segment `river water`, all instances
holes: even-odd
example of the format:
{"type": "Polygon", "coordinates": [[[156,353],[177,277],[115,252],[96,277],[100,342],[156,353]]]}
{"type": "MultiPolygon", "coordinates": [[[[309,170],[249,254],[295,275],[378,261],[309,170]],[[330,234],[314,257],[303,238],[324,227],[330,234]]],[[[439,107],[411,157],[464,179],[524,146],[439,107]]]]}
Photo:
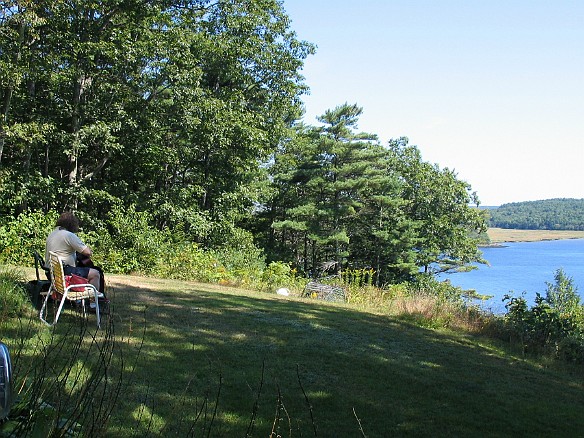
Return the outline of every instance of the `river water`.
{"type": "Polygon", "coordinates": [[[455,285],[467,289],[474,289],[478,294],[494,296],[479,304],[482,308],[498,313],[505,313],[505,308],[502,299],[505,294],[519,296],[524,293],[529,305],[533,305],[537,291],[545,296],[547,287],[545,282],[554,283],[554,274],[558,269],[562,268],[567,276],[572,278],[580,296],[584,298],[584,239],[570,239],[549,241],[505,243],[503,247],[494,247],[482,248],[483,256],[490,265],[478,265],[478,269],[466,273],[444,274],[439,278],[449,280],[455,285]]]}

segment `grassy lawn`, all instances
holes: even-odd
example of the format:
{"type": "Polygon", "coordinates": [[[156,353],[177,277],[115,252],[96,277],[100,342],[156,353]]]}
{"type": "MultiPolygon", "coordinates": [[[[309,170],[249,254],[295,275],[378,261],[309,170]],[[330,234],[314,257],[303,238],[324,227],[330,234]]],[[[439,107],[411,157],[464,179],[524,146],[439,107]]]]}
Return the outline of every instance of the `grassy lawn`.
{"type": "MultiPolygon", "coordinates": [[[[159,436],[268,437],[275,428],[281,436],[367,437],[398,436],[574,436],[584,429],[584,372],[582,368],[549,366],[517,357],[496,343],[464,333],[420,327],[412,322],[415,318],[394,316],[323,302],[192,283],[110,275],[108,289],[113,301],[110,323],[97,336],[114,336],[115,352],[124,359],[112,361],[111,378],[124,368],[118,402],[107,425],[107,437],[159,436]]],[[[70,326],[79,324],[78,317],[69,310],[55,330],[64,336],[70,326]]]]}

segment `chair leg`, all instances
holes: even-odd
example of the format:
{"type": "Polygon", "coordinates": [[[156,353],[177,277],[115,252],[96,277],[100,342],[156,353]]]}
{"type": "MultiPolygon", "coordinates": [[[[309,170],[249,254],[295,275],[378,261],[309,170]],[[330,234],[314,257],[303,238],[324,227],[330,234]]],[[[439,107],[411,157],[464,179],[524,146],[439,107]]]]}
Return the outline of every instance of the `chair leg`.
{"type": "Polygon", "coordinates": [[[42,315],[47,312],[47,304],[51,293],[50,289],[46,296],[40,311],[39,316],[40,318],[46,325],[51,326],[55,325],[57,323],[63,307],[66,300],[65,299],[61,299],[53,322],[52,323],[48,322],[46,316],[42,315]]]}
{"type": "Polygon", "coordinates": [[[87,318],[87,311],[85,301],[85,299],[82,299],[81,302],[81,308],[82,316],[83,318],[87,318]]]}
{"type": "Polygon", "coordinates": [[[100,329],[100,316],[99,301],[99,297],[96,289],[95,294],[96,316],[97,324],[97,328],[100,329]]]}
{"type": "MultiPolygon", "coordinates": [[[[57,311],[53,323],[47,321],[46,312],[47,314],[47,304],[51,294],[51,290],[49,290],[43,302],[41,309],[39,313],[39,317],[46,325],[50,326],[54,326],[58,321],[60,315],[62,311],[65,301],[67,301],[65,296],[63,296],[59,303],[57,311]]],[[[99,295],[96,289],[95,291],[96,316],[97,324],[97,328],[100,329],[101,327],[101,322],[99,304],[99,295]]],[[[81,301],[82,311],[83,318],[87,318],[88,314],[86,306],[86,299],[82,299],[81,301]]],[[[87,301],[89,302],[89,298],[87,301]]]]}
{"type": "Polygon", "coordinates": [[[39,314],[40,319],[48,326],[52,326],[56,324],[56,317],[54,317],[54,319],[52,323],[47,320],[48,318],[48,302],[51,297],[51,291],[50,289],[44,298],[39,314]]]}
{"type": "Polygon", "coordinates": [[[53,325],[57,323],[58,320],[66,300],[64,298],[60,300],[58,308],[53,325]]]}
{"type": "Polygon", "coordinates": [[[46,324],[50,326],[51,324],[47,322],[46,318],[47,317],[43,314],[47,312],[46,311],[48,300],[51,292],[49,289],[49,291],[45,297],[39,313],[39,318],[46,324]]]}

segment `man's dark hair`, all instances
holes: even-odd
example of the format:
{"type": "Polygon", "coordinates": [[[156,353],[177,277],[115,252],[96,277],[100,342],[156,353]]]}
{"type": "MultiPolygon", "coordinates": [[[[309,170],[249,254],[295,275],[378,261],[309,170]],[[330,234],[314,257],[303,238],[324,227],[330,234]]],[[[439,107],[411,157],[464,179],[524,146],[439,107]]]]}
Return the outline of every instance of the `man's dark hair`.
{"type": "Polygon", "coordinates": [[[77,217],[71,212],[65,212],[61,214],[56,223],[56,226],[63,228],[71,232],[75,233],[79,231],[79,221],[77,217]]]}

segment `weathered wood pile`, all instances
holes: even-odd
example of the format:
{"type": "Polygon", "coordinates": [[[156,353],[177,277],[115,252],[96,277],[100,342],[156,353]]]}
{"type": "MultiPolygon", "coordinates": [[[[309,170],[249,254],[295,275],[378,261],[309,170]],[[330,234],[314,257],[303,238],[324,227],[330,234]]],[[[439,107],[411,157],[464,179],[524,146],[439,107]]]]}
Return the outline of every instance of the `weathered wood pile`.
{"type": "Polygon", "coordinates": [[[302,296],[307,297],[325,300],[325,301],[338,302],[346,302],[346,292],[344,288],[339,286],[333,285],[324,284],[316,281],[310,281],[304,289],[302,296]]]}

